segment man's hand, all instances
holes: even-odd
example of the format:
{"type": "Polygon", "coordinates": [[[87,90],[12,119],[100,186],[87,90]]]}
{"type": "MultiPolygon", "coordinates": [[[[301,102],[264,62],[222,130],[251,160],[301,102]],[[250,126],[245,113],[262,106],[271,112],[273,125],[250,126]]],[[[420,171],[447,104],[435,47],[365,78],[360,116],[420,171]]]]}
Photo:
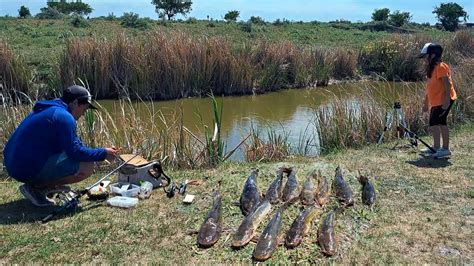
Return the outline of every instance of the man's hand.
{"type": "Polygon", "coordinates": [[[106,160],[108,160],[110,162],[114,160],[115,160],[119,153],[118,149],[115,147],[111,147],[109,148],[105,148],[107,152],[107,155],[106,160]]]}

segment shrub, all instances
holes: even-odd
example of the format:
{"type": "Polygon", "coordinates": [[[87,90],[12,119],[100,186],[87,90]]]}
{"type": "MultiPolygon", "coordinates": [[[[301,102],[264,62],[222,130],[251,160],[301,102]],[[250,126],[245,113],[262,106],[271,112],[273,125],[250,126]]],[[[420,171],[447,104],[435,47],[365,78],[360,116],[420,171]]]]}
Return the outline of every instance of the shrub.
{"type": "Polygon", "coordinates": [[[420,69],[420,60],[418,60],[416,56],[419,52],[418,43],[406,38],[394,37],[394,38],[371,43],[363,47],[359,55],[358,63],[362,71],[367,74],[376,73],[385,79],[392,80],[417,81],[422,79],[423,75],[420,69]]]}
{"type": "Polygon", "coordinates": [[[74,27],[82,28],[90,26],[89,25],[89,23],[82,17],[78,15],[73,15],[70,20],[70,24],[74,27]]]}
{"type": "Polygon", "coordinates": [[[276,19],[272,24],[276,26],[285,26],[291,24],[289,20],[285,19],[281,20],[280,19],[276,19]]]}
{"type": "Polygon", "coordinates": [[[186,23],[191,24],[195,24],[199,21],[194,17],[189,17],[186,21],[186,23]]]}
{"type": "Polygon", "coordinates": [[[113,12],[111,13],[109,13],[105,18],[105,20],[112,21],[116,20],[117,18],[113,12]]]}
{"type": "Polygon", "coordinates": [[[241,27],[242,31],[249,33],[251,33],[253,29],[253,24],[249,19],[249,21],[241,23],[241,27]]]}
{"type": "Polygon", "coordinates": [[[120,23],[123,27],[130,28],[145,29],[149,27],[148,22],[146,19],[141,18],[140,19],[138,14],[132,12],[128,13],[127,12],[121,17],[121,21],[120,23]]]}
{"type": "Polygon", "coordinates": [[[257,16],[251,16],[250,19],[251,22],[258,25],[266,25],[266,23],[261,17],[257,16]]]}

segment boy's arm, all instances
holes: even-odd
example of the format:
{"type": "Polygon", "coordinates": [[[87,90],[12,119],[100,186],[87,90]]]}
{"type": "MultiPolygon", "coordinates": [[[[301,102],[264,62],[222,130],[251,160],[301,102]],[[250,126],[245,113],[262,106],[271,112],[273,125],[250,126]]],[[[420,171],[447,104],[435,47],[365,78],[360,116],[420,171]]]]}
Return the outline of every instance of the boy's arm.
{"type": "Polygon", "coordinates": [[[445,111],[446,110],[449,108],[451,97],[450,93],[452,84],[451,83],[448,76],[444,76],[442,77],[441,78],[444,86],[445,94],[445,98],[444,98],[442,107],[445,111]]]}

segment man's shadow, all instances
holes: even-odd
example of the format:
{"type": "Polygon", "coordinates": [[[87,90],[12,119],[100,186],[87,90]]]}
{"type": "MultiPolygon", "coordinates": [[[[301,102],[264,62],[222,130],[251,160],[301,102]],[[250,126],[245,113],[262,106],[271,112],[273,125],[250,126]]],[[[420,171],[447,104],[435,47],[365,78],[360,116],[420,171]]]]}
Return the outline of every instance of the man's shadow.
{"type": "MultiPolygon", "coordinates": [[[[0,204],[0,225],[19,224],[42,222],[42,218],[43,219],[50,214],[58,210],[60,206],[41,207],[37,207],[32,204],[29,200],[25,199],[17,200],[2,204],[0,204]]],[[[66,210],[62,211],[50,219],[52,220],[58,220],[66,218],[86,210],[94,208],[101,205],[95,204],[89,204],[83,207],[79,207],[74,210],[66,210]]]]}
{"type": "Polygon", "coordinates": [[[449,158],[437,159],[429,157],[421,157],[417,159],[410,161],[405,161],[408,163],[418,167],[425,168],[443,168],[449,166],[453,164],[447,159],[449,158]]]}

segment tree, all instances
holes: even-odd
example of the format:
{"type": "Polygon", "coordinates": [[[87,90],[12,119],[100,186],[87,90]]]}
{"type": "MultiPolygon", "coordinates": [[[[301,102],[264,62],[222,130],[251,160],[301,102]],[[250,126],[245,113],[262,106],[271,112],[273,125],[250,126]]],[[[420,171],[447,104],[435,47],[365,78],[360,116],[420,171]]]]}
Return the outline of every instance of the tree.
{"type": "Polygon", "coordinates": [[[155,10],[158,15],[160,18],[164,18],[166,16],[168,20],[171,20],[175,15],[179,14],[183,14],[184,16],[191,11],[192,0],[152,0],[151,4],[155,5],[155,10]]]}
{"type": "Polygon", "coordinates": [[[25,6],[23,4],[18,11],[19,13],[19,17],[21,18],[25,18],[31,16],[30,10],[25,6]]]}
{"type": "Polygon", "coordinates": [[[224,19],[228,21],[226,22],[232,22],[230,21],[236,22],[238,17],[239,17],[240,13],[240,12],[236,10],[233,10],[228,12],[224,15],[224,19]]]}
{"type": "Polygon", "coordinates": [[[44,7],[40,9],[41,12],[37,14],[36,15],[35,17],[39,19],[59,19],[63,18],[64,14],[60,12],[55,8],[49,7],[44,7]]]}
{"type": "Polygon", "coordinates": [[[466,11],[461,6],[453,2],[449,2],[451,3],[442,4],[438,7],[436,7],[432,13],[435,14],[437,18],[441,23],[444,28],[449,31],[453,31],[457,29],[459,22],[459,18],[462,17],[465,23],[467,21],[468,15],[466,11]]]}
{"type": "Polygon", "coordinates": [[[61,0],[58,2],[54,1],[48,1],[47,4],[48,7],[57,9],[60,12],[67,15],[74,13],[82,16],[83,15],[87,15],[91,13],[92,13],[93,9],[86,3],[81,2],[83,1],[69,2],[64,1],[66,0],[61,0]]]}
{"type": "Polygon", "coordinates": [[[395,26],[400,27],[406,24],[410,21],[412,16],[411,16],[409,12],[401,12],[398,10],[396,10],[396,11],[389,15],[389,23],[395,26]]]}
{"type": "Polygon", "coordinates": [[[372,20],[375,21],[386,21],[388,18],[390,11],[388,8],[384,8],[380,9],[375,9],[373,13],[372,14],[372,20]]]}
{"type": "Polygon", "coordinates": [[[229,11],[225,14],[224,19],[229,22],[233,22],[237,21],[237,19],[239,16],[240,12],[236,10],[232,10],[234,11],[229,11]]]}

